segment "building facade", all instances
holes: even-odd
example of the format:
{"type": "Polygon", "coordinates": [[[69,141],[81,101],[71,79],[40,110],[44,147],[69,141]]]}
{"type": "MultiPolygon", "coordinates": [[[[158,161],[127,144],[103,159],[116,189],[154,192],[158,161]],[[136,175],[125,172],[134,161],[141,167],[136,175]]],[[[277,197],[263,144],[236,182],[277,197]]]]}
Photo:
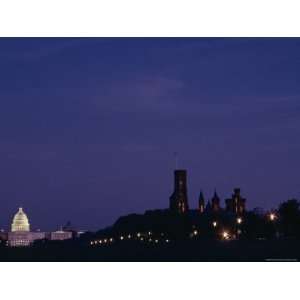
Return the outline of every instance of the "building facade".
{"type": "Polygon", "coordinates": [[[72,239],[73,235],[74,234],[70,231],[57,230],[59,231],[51,232],[50,235],[50,239],[53,240],[63,240],[72,239]]]}
{"type": "Polygon", "coordinates": [[[229,212],[237,214],[242,214],[244,213],[246,209],[245,205],[246,203],[246,199],[241,197],[240,190],[239,188],[235,188],[231,198],[227,199],[226,200],[226,210],[229,212]]]}

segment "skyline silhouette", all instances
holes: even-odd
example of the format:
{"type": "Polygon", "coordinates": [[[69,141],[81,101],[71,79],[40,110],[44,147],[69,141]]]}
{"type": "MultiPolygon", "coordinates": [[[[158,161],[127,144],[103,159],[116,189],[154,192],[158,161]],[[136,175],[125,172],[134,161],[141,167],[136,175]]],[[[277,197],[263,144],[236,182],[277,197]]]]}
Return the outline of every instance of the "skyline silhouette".
{"type": "Polygon", "coordinates": [[[210,199],[216,187],[221,200],[227,198],[233,187],[239,186],[247,199],[247,210],[259,206],[268,210],[291,198],[300,198],[298,175],[299,163],[300,99],[299,70],[300,56],[300,39],[240,38],[211,39],[205,38],[77,38],[0,38],[0,123],[0,150],[1,206],[0,227],[5,229],[17,207],[23,206],[36,226],[47,230],[70,221],[79,228],[95,230],[113,223],[120,216],[134,212],[141,213],[148,209],[167,208],[172,188],[175,151],[179,154],[178,167],[188,170],[188,194],[190,206],[196,207],[200,190],[210,199]]]}

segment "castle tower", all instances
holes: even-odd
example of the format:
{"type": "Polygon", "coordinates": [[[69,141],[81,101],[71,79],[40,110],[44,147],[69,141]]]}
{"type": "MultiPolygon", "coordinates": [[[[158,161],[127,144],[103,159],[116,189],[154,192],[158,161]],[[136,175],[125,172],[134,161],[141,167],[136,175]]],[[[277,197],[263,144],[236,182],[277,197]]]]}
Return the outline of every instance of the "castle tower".
{"type": "Polygon", "coordinates": [[[174,173],[174,191],[170,198],[170,210],[174,212],[180,213],[184,213],[189,210],[188,206],[187,187],[187,174],[186,170],[175,170],[174,173]]]}
{"type": "Polygon", "coordinates": [[[202,191],[200,191],[200,193],[198,201],[198,208],[200,213],[203,213],[205,209],[205,201],[202,191]]]}
{"type": "Polygon", "coordinates": [[[226,210],[233,213],[239,214],[243,214],[245,211],[245,207],[246,199],[241,197],[239,188],[235,188],[232,196],[233,197],[226,200],[226,210]]]}
{"type": "Polygon", "coordinates": [[[214,195],[211,201],[212,205],[212,211],[214,212],[218,212],[220,209],[220,200],[217,194],[216,189],[214,192],[214,195]]]}

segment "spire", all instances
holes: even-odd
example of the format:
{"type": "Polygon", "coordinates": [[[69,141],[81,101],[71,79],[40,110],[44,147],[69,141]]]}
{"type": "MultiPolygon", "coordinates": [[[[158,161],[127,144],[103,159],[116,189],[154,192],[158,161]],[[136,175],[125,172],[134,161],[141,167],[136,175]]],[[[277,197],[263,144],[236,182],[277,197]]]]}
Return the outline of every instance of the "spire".
{"type": "Polygon", "coordinates": [[[200,190],[200,193],[198,201],[199,208],[198,206],[200,213],[203,213],[205,208],[205,201],[204,196],[202,192],[202,190],[200,190]]]}
{"type": "Polygon", "coordinates": [[[202,190],[200,190],[199,201],[203,201],[204,202],[205,201],[204,196],[202,190]]]}
{"type": "Polygon", "coordinates": [[[220,207],[220,200],[217,194],[216,187],[214,190],[214,194],[212,200],[211,199],[212,203],[212,210],[215,212],[219,211],[220,207]]]}
{"type": "Polygon", "coordinates": [[[214,189],[214,193],[213,198],[215,199],[219,199],[216,189],[215,187],[214,189]]]}

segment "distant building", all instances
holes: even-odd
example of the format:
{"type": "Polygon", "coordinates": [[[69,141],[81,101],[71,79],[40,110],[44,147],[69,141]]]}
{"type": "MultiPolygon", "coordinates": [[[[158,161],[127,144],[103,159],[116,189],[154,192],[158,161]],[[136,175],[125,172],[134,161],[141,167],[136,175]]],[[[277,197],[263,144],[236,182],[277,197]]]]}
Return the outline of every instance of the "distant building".
{"type": "Polygon", "coordinates": [[[46,233],[44,232],[24,232],[18,231],[20,232],[8,232],[8,245],[12,247],[16,247],[29,246],[36,240],[45,239],[46,237],[46,233]]]}
{"type": "Polygon", "coordinates": [[[198,209],[200,213],[203,213],[205,209],[205,201],[204,196],[201,190],[200,193],[198,201],[198,209]]]}
{"type": "Polygon", "coordinates": [[[212,211],[214,212],[218,212],[220,209],[220,199],[217,194],[216,189],[214,192],[213,198],[211,199],[212,207],[212,211]]]}
{"type": "Polygon", "coordinates": [[[73,235],[74,234],[70,231],[57,230],[59,231],[51,232],[50,235],[50,239],[53,240],[61,240],[72,239],[73,235]]]}
{"type": "Polygon", "coordinates": [[[239,188],[235,188],[232,196],[233,197],[226,200],[226,209],[229,213],[230,212],[238,214],[242,214],[246,211],[245,210],[246,199],[241,197],[239,188]]]}
{"type": "Polygon", "coordinates": [[[11,227],[11,231],[7,233],[1,232],[0,238],[3,240],[6,239],[7,241],[7,245],[13,247],[20,247],[29,246],[33,244],[37,240],[45,239],[58,240],[62,240],[71,239],[74,233],[70,231],[66,231],[62,230],[57,231],[48,233],[39,231],[30,231],[30,225],[29,220],[26,214],[21,207],[15,215],[11,227]]]}
{"type": "Polygon", "coordinates": [[[170,198],[170,210],[177,213],[184,213],[188,211],[189,207],[188,207],[187,186],[187,174],[186,170],[175,170],[174,173],[174,191],[170,198]]]}
{"type": "Polygon", "coordinates": [[[29,246],[36,240],[45,238],[45,233],[43,232],[30,232],[30,226],[29,221],[27,216],[21,207],[20,207],[18,211],[15,215],[11,226],[11,232],[8,232],[7,236],[8,244],[9,246],[16,247],[29,246]]]}

